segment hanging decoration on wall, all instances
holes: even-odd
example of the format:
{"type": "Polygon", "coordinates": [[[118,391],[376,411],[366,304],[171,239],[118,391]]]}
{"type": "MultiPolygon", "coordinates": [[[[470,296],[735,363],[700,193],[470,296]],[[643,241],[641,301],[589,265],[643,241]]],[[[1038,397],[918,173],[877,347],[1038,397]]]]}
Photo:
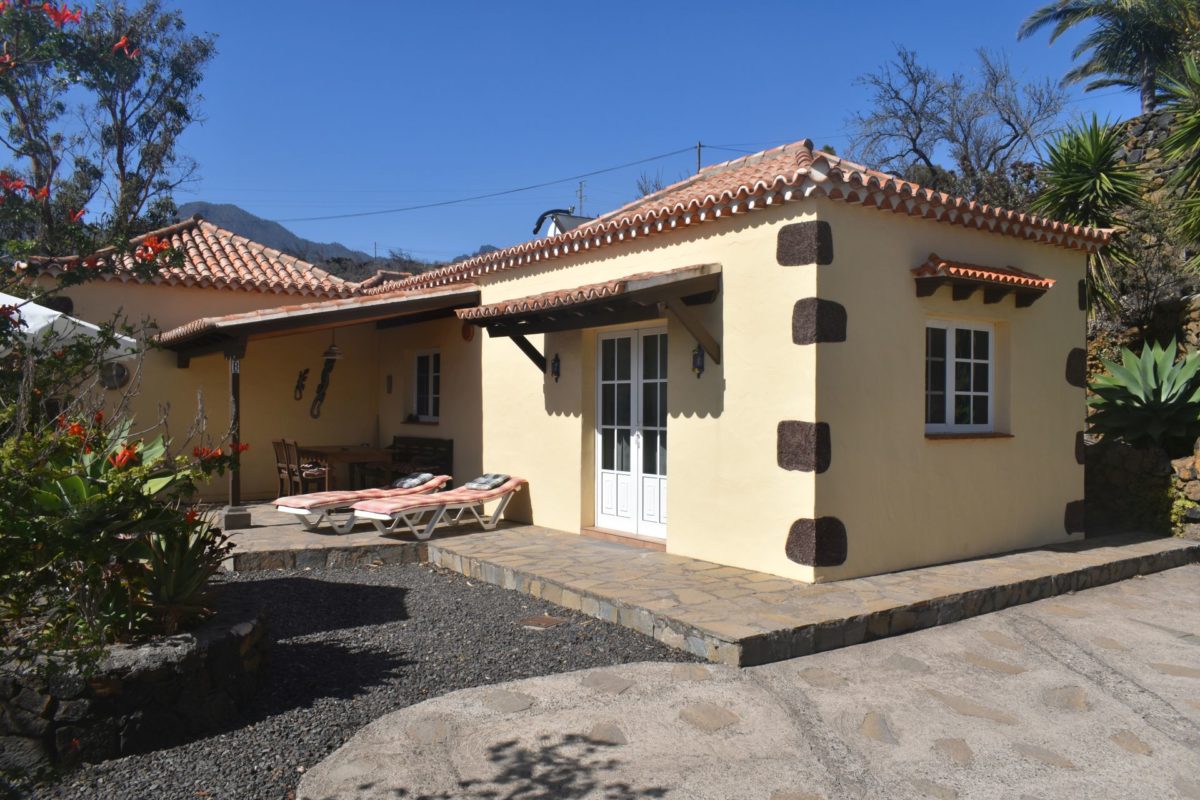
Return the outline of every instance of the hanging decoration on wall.
{"type": "Polygon", "coordinates": [[[336,334],[335,331],[332,335],[331,345],[323,353],[324,364],[321,374],[320,381],[316,390],[314,398],[310,407],[310,415],[314,420],[320,417],[322,407],[328,388],[331,375],[337,361],[343,357],[342,351],[336,344],[336,334]]]}
{"type": "Polygon", "coordinates": [[[298,401],[302,400],[305,391],[307,379],[310,371],[309,368],[304,368],[299,372],[294,390],[294,399],[298,401]]]}

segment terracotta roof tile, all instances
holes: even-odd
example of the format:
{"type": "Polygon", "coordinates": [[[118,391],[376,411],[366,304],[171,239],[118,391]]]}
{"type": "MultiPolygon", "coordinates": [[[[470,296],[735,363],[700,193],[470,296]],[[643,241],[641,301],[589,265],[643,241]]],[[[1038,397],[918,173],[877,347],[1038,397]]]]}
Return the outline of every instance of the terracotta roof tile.
{"type": "Polygon", "coordinates": [[[639,273],[604,282],[584,285],[574,288],[538,294],[481,306],[456,310],[456,315],[462,320],[479,320],[495,317],[530,313],[591,302],[624,294],[628,285],[640,280],[671,275],[695,270],[695,267],[686,267],[675,270],[639,273]]]}
{"type": "MultiPolygon", "coordinates": [[[[357,286],[305,261],[252,241],[195,216],[189,219],[130,240],[133,247],[152,235],[166,241],[184,257],[181,264],[163,267],[151,281],[157,284],[203,287],[326,298],[347,297],[356,293],[357,286]]],[[[133,272],[132,254],[123,256],[116,268],[102,273],[104,280],[121,281],[140,280],[133,272]]],[[[52,261],[49,270],[58,264],[79,261],[77,257],[52,261]]],[[[106,254],[102,251],[99,255],[103,261],[106,254]]]]}
{"type": "Polygon", "coordinates": [[[706,168],[687,179],[556,236],[536,239],[376,287],[368,292],[386,291],[397,288],[443,285],[604,247],[633,238],[656,235],[816,196],[1032,241],[1095,252],[1109,242],[1110,231],[1073,225],[976,202],[929,189],[813,149],[811,140],[804,140],[706,168]]]}
{"type": "Polygon", "coordinates": [[[989,267],[949,261],[941,258],[935,254],[931,254],[924,264],[911,270],[916,278],[942,277],[953,278],[962,278],[980,282],[1023,287],[1044,291],[1050,289],[1055,283],[1054,279],[1044,278],[1035,274],[1012,267],[989,267]]]}

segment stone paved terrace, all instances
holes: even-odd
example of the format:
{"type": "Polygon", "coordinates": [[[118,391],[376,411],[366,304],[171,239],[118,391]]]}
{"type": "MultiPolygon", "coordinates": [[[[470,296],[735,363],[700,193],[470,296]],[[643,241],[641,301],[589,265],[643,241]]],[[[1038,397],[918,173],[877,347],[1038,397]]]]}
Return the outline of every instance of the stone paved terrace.
{"type": "Polygon", "coordinates": [[[1200,561],[1200,542],[1145,536],[1112,537],[828,584],[805,584],[750,571],[529,526],[429,541],[427,558],[436,565],[638,630],[671,645],[720,663],[746,666],[788,659],[964,619],[1007,607],[1200,561]]]}

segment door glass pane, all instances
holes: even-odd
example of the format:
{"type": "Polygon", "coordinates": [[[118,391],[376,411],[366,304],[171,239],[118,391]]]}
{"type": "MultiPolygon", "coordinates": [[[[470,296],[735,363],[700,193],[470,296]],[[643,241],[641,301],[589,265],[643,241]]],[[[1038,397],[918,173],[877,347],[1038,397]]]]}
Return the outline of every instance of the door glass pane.
{"type": "Polygon", "coordinates": [[[601,424],[605,426],[610,426],[615,424],[615,400],[616,386],[612,384],[607,384],[602,387],[601,398],[601,424]]]}
{"type": "Polygon", "coordinates": [[[659,396],[658,415],[657,426],[665,430],[667,423],[667,383],[664,381],[659,384],[659,396]]]}
{"type": "Polygon", "coordinates": [[[631,436],[630,430],[626,429],[616,429],[616,445],[615,470],[620,471],[627,472],[631,471],[631,450],[630,446],[631,436]]]}
{"type": "Polygon", "coordinates": [[[617,416],[616,424],[620,427],[627,427],[631,425],[631,409],[630,384],[626,383],[619,383],[614,386],[617,392],[616,396],[617,416]]]}
{"type": "Polygon", "coordinates": [[[647,336],[642,338],[642,348],[643,352],[642,369],[643,377],[647,379],[656,379],[658,375],[658,365],[656,341],[657,337],[647,336]]]}
{"type": "Polygon", "coordinates": [[[612,470],[614,467],[614,449],[615,435],[613,429],[603,429],[601,437],[601,468],[605,470],[612,470]]]}
{"type": "Polygon", "coordinates": [[[667,472],[667,432],[664,430],[658,433],[658,454],[659,475],[666,476],[667,472]]]}
{"type": "Polygon", "coordinates": [[[657,432],[653,431],[648,431],[643,436],[642,469],[643,473],[647,475],[653,475],[657,474],[657,457],[658,453],[657,438],[657,432]]]}
{"type": "Polygon", "coordinates": [[[642,386],[642,424],[645,426],[654,426],[658,417],[657,402],[658,395],[656,383],[644,383],[642,386]]]}
{"type": "Polygon", "coordinates": [[[978,360],[984,360],[988,358],[988,333],[985,331],[973,331],[974,345],[974,353],[973,357],[978,360]]]}
{"type": "Polygon", "coordinates": [[[955,329],[955,336],[956,341],[955,350],[955,355],[959,358],[970,358],[971,352],[971,331],[964,329],[955,329]]]}
{"type": "Polygon", "coordinates": [[[658,336],[659,343],[660,369],[660,377],[666,380],[667,376],[668,353],[667,355],[667,334],[658,336]]]}
{"type": "Polygon", "coordinates": [[[615,377],[615,341],[611,339],[606,339],[602,341],[602,381],[612,381],[615,377]]]}
{"type": "Polygon", "coordinates": [[[617,371],[616,375],[617,379],[627,381],[631,380],[631,341],[629,337],[616,340],[617,352],[617,371]]]}

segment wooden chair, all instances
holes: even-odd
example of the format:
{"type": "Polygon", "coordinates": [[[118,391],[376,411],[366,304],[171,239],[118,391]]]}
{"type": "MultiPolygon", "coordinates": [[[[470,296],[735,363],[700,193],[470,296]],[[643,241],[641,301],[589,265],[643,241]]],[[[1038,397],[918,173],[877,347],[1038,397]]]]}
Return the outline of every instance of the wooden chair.
{"type": "Polygon", "coordinates": [[[280,497],[292,495],[292,471],[287,452],[286,442],[282,440],[272,442],[276,460],[277,476],[280,497]]]}
{"type": "Polygon", "coordinates": [[[291,487],[299,490],[295,494],[308,494],[310,486],[319,486],[323,489],[329,489],[329,465],[313,462],[301,463],[298,442],[283,442],[289,467],[291,487]]]}

